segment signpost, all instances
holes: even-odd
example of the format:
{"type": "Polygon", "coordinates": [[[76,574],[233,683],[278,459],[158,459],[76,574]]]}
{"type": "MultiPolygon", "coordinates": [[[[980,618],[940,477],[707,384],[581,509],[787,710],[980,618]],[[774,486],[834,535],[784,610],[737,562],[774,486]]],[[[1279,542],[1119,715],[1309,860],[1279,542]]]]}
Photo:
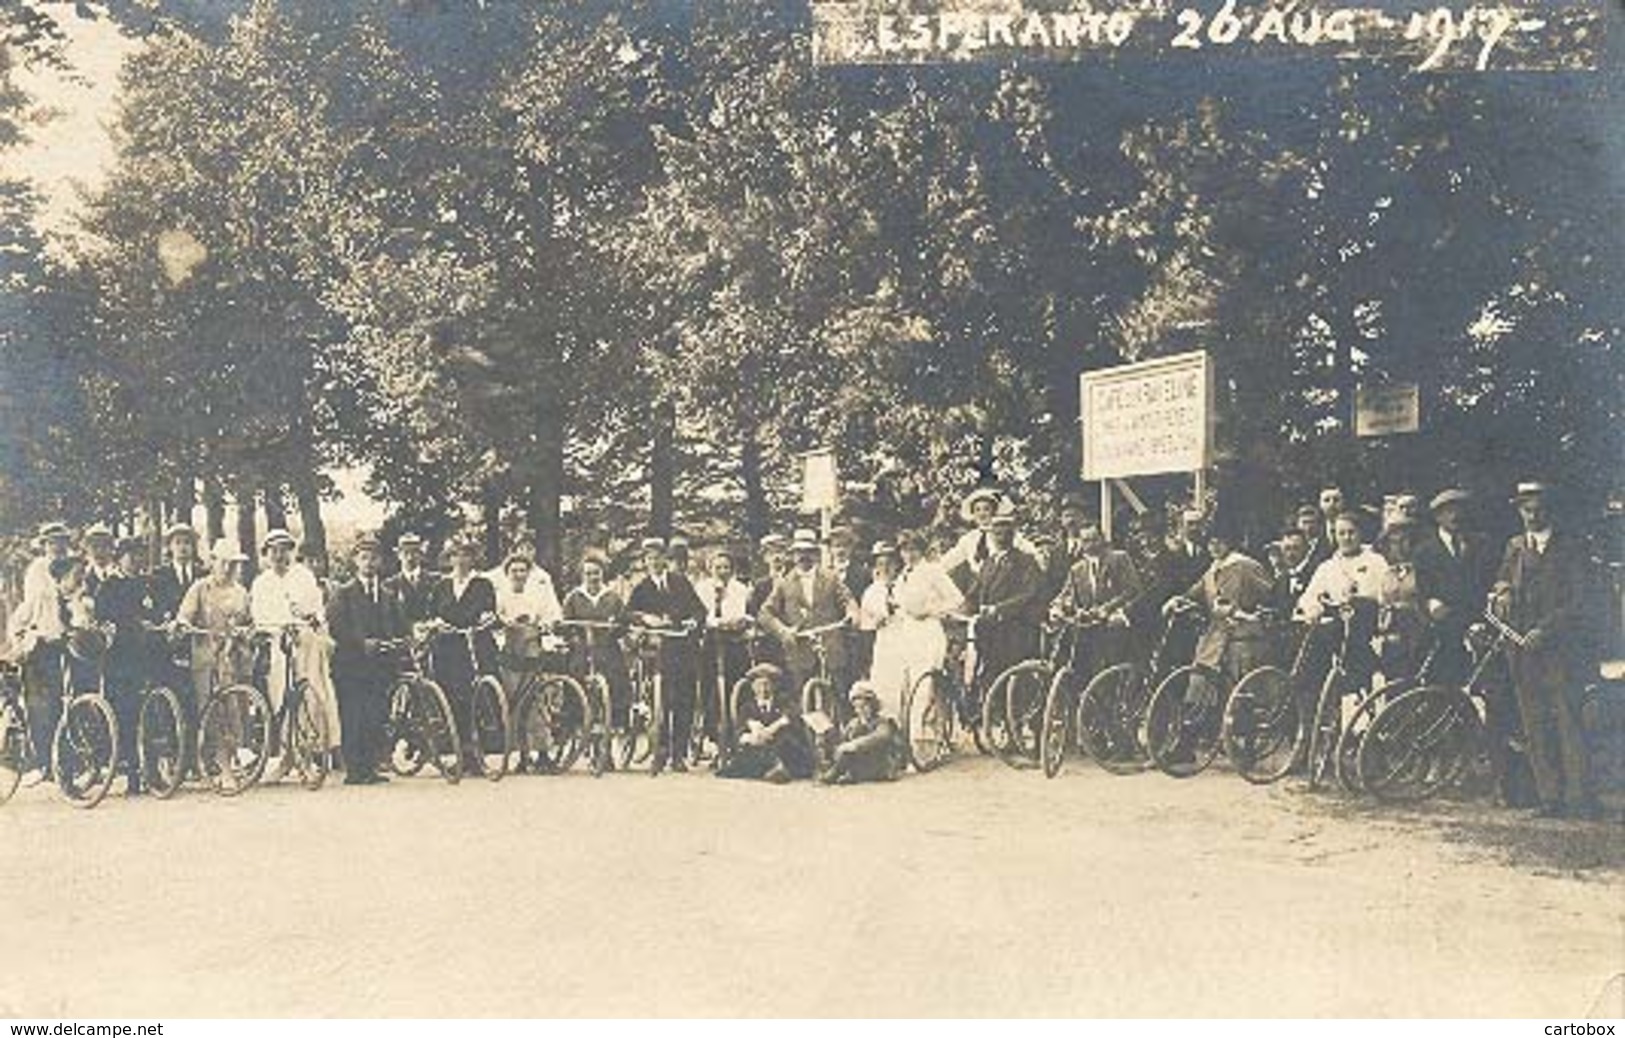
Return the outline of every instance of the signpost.
{"type": "Polygon", "coordinates": [[[1085,373],[1081,377],[1081,415],[1083,479],[1100,481],[1103,533],[1112,537],[1112,481],[1138,476],[1186,472],[1195,474],[1197,500],[1205,495],[1205,471],[1211,459],[1214,434],[1214,388],[1212,363],[1205,350],[1192,352],[1085,373]]]}
{"type": "Polygon", "coordinates": [[[1420,411],[1419,388],[1416,383],[1393,383],[1357,387],[1355,406],[1355,431],[1357,437],[1374,437],[1418,432],[1420,427],[1420,411]]]}
{"type": "Polygon", "coordinates": [[[805,512],[817,512],[820,516],[820,535],[826,545],[832,532],[833,514],[839,505],[840,487],[835,452],[829,448],[822,448],[802,454],[803,468],[802,499],[801,510],[805,512]]]}

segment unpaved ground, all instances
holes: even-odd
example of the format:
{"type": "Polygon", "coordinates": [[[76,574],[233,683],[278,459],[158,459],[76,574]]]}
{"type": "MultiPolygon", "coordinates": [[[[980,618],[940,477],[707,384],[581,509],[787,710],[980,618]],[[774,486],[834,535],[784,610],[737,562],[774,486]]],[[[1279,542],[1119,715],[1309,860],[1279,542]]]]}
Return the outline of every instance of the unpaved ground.
{"type": "Polygon", "coordinates": [[[92,813],[69,810],[45,787],[24,791],[0,810],[6,964],[0,971],[0,1016],[726,1015],[1352,1015],[1625,1016],[1625,832],[1616,824],[1549,823],[1473,805],[1437,804],[1402,814],[1210,774],[1184,783],[1153,775],[1119,779],[1081,765],[1052,782],[978,759],[888,786],[835,789],[722,782],[707,775],[534,778],[448,787],[424,778],[377,788],[261,789],[231,802],[192,792],[165,804],[114,797],[92,813]]]}

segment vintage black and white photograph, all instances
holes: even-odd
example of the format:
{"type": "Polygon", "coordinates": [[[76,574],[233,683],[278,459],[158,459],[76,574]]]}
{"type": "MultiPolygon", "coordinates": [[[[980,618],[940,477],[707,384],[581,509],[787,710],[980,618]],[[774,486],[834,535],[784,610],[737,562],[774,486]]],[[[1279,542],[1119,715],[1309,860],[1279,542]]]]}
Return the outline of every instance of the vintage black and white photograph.
{"type": "Polygon", "coordinates": [[[1625,6],[1616,0],[0,0],[0,933],[0,1017],[72,1028],[75,1021],[816,1018],[1536,1019],[1566,1026],[1625,1014],[1625,6]]]}

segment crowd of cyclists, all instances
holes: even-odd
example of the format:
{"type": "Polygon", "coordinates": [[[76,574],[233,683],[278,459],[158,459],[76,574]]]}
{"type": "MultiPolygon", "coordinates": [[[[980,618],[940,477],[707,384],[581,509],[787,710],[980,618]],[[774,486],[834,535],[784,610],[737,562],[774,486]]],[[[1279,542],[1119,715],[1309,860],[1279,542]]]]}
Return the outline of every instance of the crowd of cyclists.
{"type": "MultiPolygon", "coordinates": [[[[552,573],[522,552],[487,570],[478,541],[456,536],[443,545],[436,571],[424,537],[358,537],[343,581],[319,580],[287,530],[270,529],[261,540],[258,572],[245,584],[248,558],[232,539],[202,547],[188,524],[168,528],[161,565],[146,568],[147,545],[94,523],[75,536],[64,522],[44,524],[11,621],[6,766],[69,786],[75,736],[67,714],[84,697],[106,701],[110,764],[132,795],[160,781],[144,751],[155,688],[175,703],[168,787],[220,765],[202,745],[229,729],[229,753],[289,760],[320,775],[341,770],[346,784],[374,785],[413,771],[439,752],[403,719],[402,676],[436,686],[453,739],[443,771],[489,770],[488,755],[514,752],[523,768],[557,772],[583,755],[601,772],[643,763],[652,775],[706,765],[722,777],[841,783],[894,779],[912,763],[909,728],[920,723],[911,699],[923,675],[950,672],[984,695],[1000,675],[1050,654],[1055,632],[1068,631],[1066,666],[1081,686],[1110,667],[1171,651],[1234,687],[1263,665],[1294,655],[1293,680],[1314,689],[1333,652],[1279,636],[1291,624],[1312,632],[1329,616],[1345,621],[1336,661],[1350,702],[1426,669],[1430,682],[1462,687],[1472,679],[1474,632],[1491,622],[1514,634],[1504,691],[1484,704],[1499,797],[1550,816],[1593,815],[1598,811],[1575,696],[1589,679],[1583,593],[1596,569],[1580,541],[1554,524],[1547,487],[1523,482],[1511,494],[1522,531],[1503,545],[1489,545],[1470,522],[1486,505],[1451,487],[1425,499],[1399,494],[1362,510],[1334,486],[1297,508],[1259,551],[1250,554],[1230,517],[1194,509],[1142,512],[1116,545],[1080,497],[1062,498],[1053,524],[1025,524],[1016,500],[994,487],[977,488],[961,504],[962,533],[904,530],[861,544],[851,531],[771,533],[743,553],[729,544],[699,551],[682,536],[646,538],[623,560],[587,551],[562,595],[552,573]],[[201,716],[225,687],[263,698],[265,746],[244,738],[252,707],[212,728],[201,716]],[[544,716],[546,678],[591,693],[544,716]],[[502,715],[497,750],[485,743],[480,688],[502,715]],[[573,710],[572,752],[559,750],[559,724],[573,710]],[[642,728],[642,753],[612,750],[642,728]]],[[[980,742],[987,726],[975,703],[951,706],[980,742]]]]}

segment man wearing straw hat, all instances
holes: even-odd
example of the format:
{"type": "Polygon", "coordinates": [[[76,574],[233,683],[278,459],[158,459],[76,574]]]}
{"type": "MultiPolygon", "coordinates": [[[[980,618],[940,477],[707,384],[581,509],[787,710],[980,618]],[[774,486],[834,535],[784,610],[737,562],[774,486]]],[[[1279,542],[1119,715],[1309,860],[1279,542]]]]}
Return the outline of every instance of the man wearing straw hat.
{"type": "MultiPolygon", "coordinates": [[[[813,643],[800,632],[829,627],[856,616],[856,602],[840,579],[820,566],[821,551],[817,536],[809,529],[798,529],[792,540],[793,569],[779,580],[760,611],[760,622],[780,643],[793,691],[798,694],[807,681],[818,673],[818,656],[813,643]]],[[[847,672],[847,658],[845,640],[838,629],[816,635],[822,642],[829,674],[834,678],[847,672]]]]}

